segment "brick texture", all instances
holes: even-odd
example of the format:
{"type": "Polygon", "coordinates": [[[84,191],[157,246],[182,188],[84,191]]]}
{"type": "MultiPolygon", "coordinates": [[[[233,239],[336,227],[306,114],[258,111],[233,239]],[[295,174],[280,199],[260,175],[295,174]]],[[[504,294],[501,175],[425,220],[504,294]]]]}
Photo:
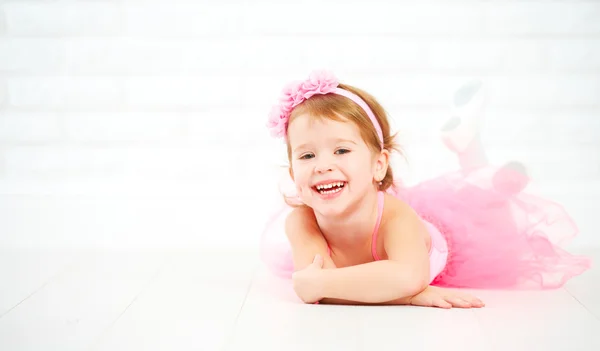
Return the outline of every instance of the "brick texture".
{"type": "MultiPolygon", "coordinates": [[[[600,183],[600,4],[596,1],[371,1],[311,1],[302,3],[267,1],[78,1],[0,1],[0,184],[120,178],[223,184],[227,181],[244,190],[266,183],[271,170],[287,161],[282,142],[270,139],[265,127],[266,116],[284,84],[319,68],[332,69],[342,82],[352,84],[373,94],[384,105],[412,161],[409,167],[399,164],[406,179],[432,176],[459,166],[440,140],[439,129],[452,115],[453,94],[461,84],[476,77],[484,81],[489,95],[482,134],[492,162],[500,164],[514,159],[524,161],[537,181],[561,184],[600,183]]],[[[235,188],[213,187],[213,197],[236,196],[235,188]]]]}

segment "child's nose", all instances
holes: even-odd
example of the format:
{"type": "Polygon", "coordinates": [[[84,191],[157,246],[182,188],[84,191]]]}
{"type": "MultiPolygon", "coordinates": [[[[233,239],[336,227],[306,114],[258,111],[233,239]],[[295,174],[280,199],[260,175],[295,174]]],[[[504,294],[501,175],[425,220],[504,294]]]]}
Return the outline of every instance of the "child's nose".
{"type": "Polygon", "coordinates": [[[318,173],[323,173],[328,172],[333,170],[333,165],[331,161],[326,159],[321,159],[317,164],[315,170],[318,173]]]}
{"type": "Polygon", "coordinates": [[[330,167],[317,167],[316,172],[319,173],[324,173],[332,171],[332,168],[330,167]]]}

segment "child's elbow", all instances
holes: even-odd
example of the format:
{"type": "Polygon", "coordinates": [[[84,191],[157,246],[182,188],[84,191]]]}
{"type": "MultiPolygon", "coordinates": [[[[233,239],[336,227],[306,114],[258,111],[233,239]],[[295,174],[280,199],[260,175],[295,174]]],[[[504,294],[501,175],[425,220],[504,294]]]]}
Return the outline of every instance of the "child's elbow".
{"type": "Polygon", "coordinates": [[[417,271],[413,271],[406,275],[399,277],[398,282],[401,287],[400,289],[403,293],[401,297],[413,296],[418,294],[422,292],[429,284],[429,278],[427,274],[421,274],[417,271]]]}
{"type": "Polygon", "coordinates": [[[429,283],[429,281],[428,276],[425,276],[421,275],[420,277],[415,279],[415,285],[412,287],[414,288],[412,296],[416,295],[420,293],[428,287],[429,283]]]}

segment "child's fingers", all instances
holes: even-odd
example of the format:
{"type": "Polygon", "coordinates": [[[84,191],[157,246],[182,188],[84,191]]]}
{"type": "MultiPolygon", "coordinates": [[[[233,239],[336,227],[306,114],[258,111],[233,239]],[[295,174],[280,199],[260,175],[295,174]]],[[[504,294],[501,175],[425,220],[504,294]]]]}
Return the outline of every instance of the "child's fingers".
{"type": "Polygon", "coordinates": [[[485,303],[481,300],[477,298],[475,298],[477,304],[481,307],[485,306],[485,303]]]}
{"type": "Polygon", "coordinates": [[[440,297],[436,297],[432,302],[432,306],[449,309],[453,307],[451,303],[440,297]]]}
{"type": "Polygon", "coordinates": [[[484,304],[481,300],[476,297],[469,295],[464,295],[459,297],[468,302],[474,307],[483,307],[484,305],[484,304]]]}
{"type": "Polygon", "coordinates": [[[322,267],[323,263],[323,257],[321,255],[317,254],[314,259],[313,262],[315,264],[320,267],[322,267]]]}
{"type": "Polygon", "coordinates": [[[470,301],[471,304],[475,307],[482,307],[486,305],[480,300],[481,299],[476,298],[472,298],[470,301]]]}
{"type": "Polygon", "coordinates": [[[470,302],[459,297],[453,296],[449,296],[451,297],[446,297],[446,301],[450,303],[455,307],[468,308],[472,307],[471,303],[470,302]]]}

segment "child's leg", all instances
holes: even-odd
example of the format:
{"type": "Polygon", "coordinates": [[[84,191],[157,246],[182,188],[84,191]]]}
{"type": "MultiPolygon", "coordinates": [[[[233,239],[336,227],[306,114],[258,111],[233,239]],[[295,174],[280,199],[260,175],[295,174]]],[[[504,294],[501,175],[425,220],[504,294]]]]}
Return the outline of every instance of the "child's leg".
{"type": "MultiPolygon", "coordinates": [[[[460,87],[454,95],[453,107],[454,117],[450,118],[442,128],[442,139],[448,148],[456,154],[462,170],[467,171],[488,165],[488,159],[481,138],[481,127],[483,123],[485,102],[485,96],[482,83],[478,81],[472,81],[460,87]]],[[[529,180],[525,166],[519,162],[509,162],[497,171],[492,180],[495,188],[500,191],[509,194],[517,194],[527,186],[529,180]]]]}
{"type": "Polygon", "coordinates": [[[477,134],[472,141],[467,147],[463,153],[458,153],[459,162],[462,168],[465,169],[484,166],[488,164],[488,160],[483,143],[482,145],[480,134],[477,134]]]}
{"type": "Polygon", "coordinates": [[[484,166],[488,164],[488,160],[481,139],[480,132],[484,116],[484,109],[486,100],[484,88],[482,82],[476,80],[468,82],[460,87],[454,94],[453,99],[452,112],[454,116],[448,120],[442,128],[442,140],[448,148],[456,154],[462,169],[469,169],[484,166]]]}
{"type": "Polygon", "coordinates": [[[455,153],[458,159],[461,169],[470,169],[488,165],[488,158],[481,140],[481,136],[478,130],[475,135],[463,136],[463,138],[466,138],[471,141],[462,141],[462,145],[458,146],[458,141],[451,139],[452,131],[442,129],[444,133],[443,140],[448,147],[455,153]]]}

